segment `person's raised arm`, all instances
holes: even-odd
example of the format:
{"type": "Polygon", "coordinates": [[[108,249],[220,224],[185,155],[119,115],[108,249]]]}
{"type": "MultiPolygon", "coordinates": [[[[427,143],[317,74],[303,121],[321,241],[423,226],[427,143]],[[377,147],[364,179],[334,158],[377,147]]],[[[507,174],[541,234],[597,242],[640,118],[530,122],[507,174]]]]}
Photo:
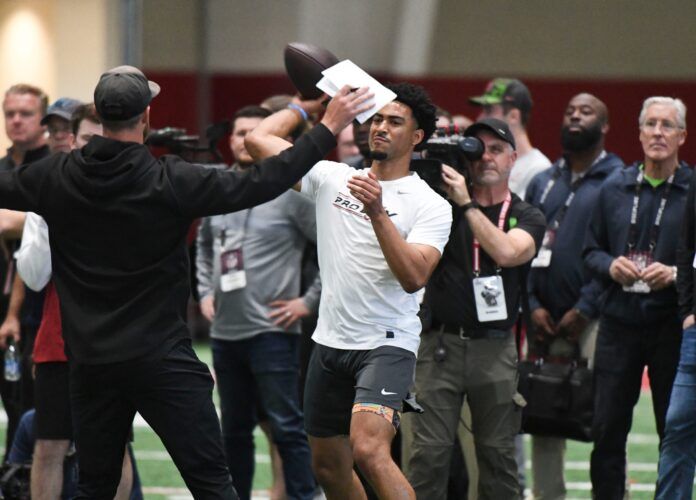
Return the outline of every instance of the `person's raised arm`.
{"type": "Polygon", "coordinates": [[[243,171],[212,169],[189,164],[175,157],[166,157],[164,164],[177,206],[183,215],[191,218],[232,212],[267,202],[291,188],[317,163],[324,159],[336,143],[335,135],[359,114],[369,109],[370,105],[365,102],[371,97],[365,91],[359,90],[353,93],[342,91],[331,100],[322,122],[297,139],[292,145],[269,134],[269,130],[279,130],[280,124],[276,121],[296,120],[293,110],[284,110],[268,117],[256,129],[245,137],[248,150],[257,161],[243,171]]]}
{"type": "MultiPolygon", "coordinates": [[[[245,147],[253,159],[257,162],[276,155],[293,145],[285,139],[301,122],[303,117],[299,110],[289,108],[277,112],[266,118],[251,132],[245,138],[245,147]]],[[[353,92],[349,86],[345,86],[330,100],[325,113],[320,123],[328,129],[332,134],[336,135],[344,128],[359,114],[368,110],[371,106],[370,100],[373,96],[365,87],[353,92]]],[[[325,98],[309,101],[295,101],[296,105],[301,107],[306,113],[310,114],[319,111],[325,98]]]]}

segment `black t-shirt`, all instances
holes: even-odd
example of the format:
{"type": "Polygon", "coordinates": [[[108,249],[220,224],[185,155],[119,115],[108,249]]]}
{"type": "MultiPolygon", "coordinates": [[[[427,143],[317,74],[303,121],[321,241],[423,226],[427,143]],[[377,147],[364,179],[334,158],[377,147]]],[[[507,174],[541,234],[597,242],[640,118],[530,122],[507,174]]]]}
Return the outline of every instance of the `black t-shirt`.
{"type": "MultiPolygon", "coordinates": [[[[511,268],[502,268],[499,273],[502,277],[508,314],[507,319],[482,323],[478,321],[473,288],[473,235],[465,216],[459,209],[455,208],[452,232],[442,258],[427,287],[425,302],[430,311],[434,323],[459,325],[467,329],[480,329],[485,328],[508,329],[514,324],[518,316],[520,293],[520,281],[531,263],[511,268]]],[[[504,225],[505,231],[515,228],[524,230],[532,236],[538,249],[541,245],[546,227],[546,221],[541,211],[512,194],[512,200],[504,225]]],[[[481,247],[480,252],[481,276],[491,276],[496,274],[496,265],[481,247]]],[[[479,208],[496,227],[503,203],[479,208]]]]}

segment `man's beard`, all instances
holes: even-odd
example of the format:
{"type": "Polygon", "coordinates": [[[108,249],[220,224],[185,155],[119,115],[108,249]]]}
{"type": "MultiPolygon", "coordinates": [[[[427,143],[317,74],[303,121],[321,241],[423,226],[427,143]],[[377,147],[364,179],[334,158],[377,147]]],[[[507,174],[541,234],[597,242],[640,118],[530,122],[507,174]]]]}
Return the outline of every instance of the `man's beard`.
{"type": "Polygon", "coordinates": [[[369,155],[366,159],[369,159],[381,161],[387,159],[388,156],[386,152],[370,150],[369,155]]]}
{"type": "Polygon", "coordinates": [[[601,139],[602,135],[602,128],[600,122],[595,122],[586,128],[582,128],[579,132],[570,132],[569,126],[563,126],[561,130],[561,144],[564,151],[575,152],[581,152],[589,150],[596,146],[601,139]]]}

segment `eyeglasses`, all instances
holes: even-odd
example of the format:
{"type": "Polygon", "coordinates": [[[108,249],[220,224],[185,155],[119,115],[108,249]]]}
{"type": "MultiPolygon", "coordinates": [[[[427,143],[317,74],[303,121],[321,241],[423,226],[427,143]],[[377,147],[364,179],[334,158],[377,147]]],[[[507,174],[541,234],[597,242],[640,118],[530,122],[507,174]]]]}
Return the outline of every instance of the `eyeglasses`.
{"type": "Polygon", "coordinates": [[[648,120],[641,125],[643,129],[648,132],[652,132],[656,130],[659,126],[662,131],[666,134],[671,134],[682,128],[675,123],[671,121],[667,120],[654,120],[650,119],[652,120],[648,120]]]}
{"type": "Polygon", "coordinates": [[[55,135],[62,133],[68,134],[71,133],[71,128],[69,122],[65,123],[59,122],[57,120],[53,120],[52,122],[48,124],[47,129],[50,135],[54,136],[55,135]]]}

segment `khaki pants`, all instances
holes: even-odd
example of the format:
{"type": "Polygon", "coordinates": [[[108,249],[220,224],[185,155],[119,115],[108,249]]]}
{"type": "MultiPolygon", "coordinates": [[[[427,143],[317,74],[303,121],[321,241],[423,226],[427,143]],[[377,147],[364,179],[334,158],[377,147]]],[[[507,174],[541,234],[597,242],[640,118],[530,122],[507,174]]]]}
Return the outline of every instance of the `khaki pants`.
{"type": "Polygon", "coordinates": [[[445,500],[452,444],[459,424],[463,401],[466,395],[471,410],[473,431],[479,472],[479,499],[519,499],[519,486],[514,451],[514,438],[520,427],[521,412],[517,402],[517,355],[514,337],[511,333],[501,340],[483,339],[475,340],[463,339],[453,334],[432,331],[422,336],[416,369],[416,396],[426,413],[410,417],[411,436],[410,450],[405,453],[405,472],[419,499],[445,500]],[[434,356],[440,334],[447,353],[445,361],[435,362],[434,356]]]}

